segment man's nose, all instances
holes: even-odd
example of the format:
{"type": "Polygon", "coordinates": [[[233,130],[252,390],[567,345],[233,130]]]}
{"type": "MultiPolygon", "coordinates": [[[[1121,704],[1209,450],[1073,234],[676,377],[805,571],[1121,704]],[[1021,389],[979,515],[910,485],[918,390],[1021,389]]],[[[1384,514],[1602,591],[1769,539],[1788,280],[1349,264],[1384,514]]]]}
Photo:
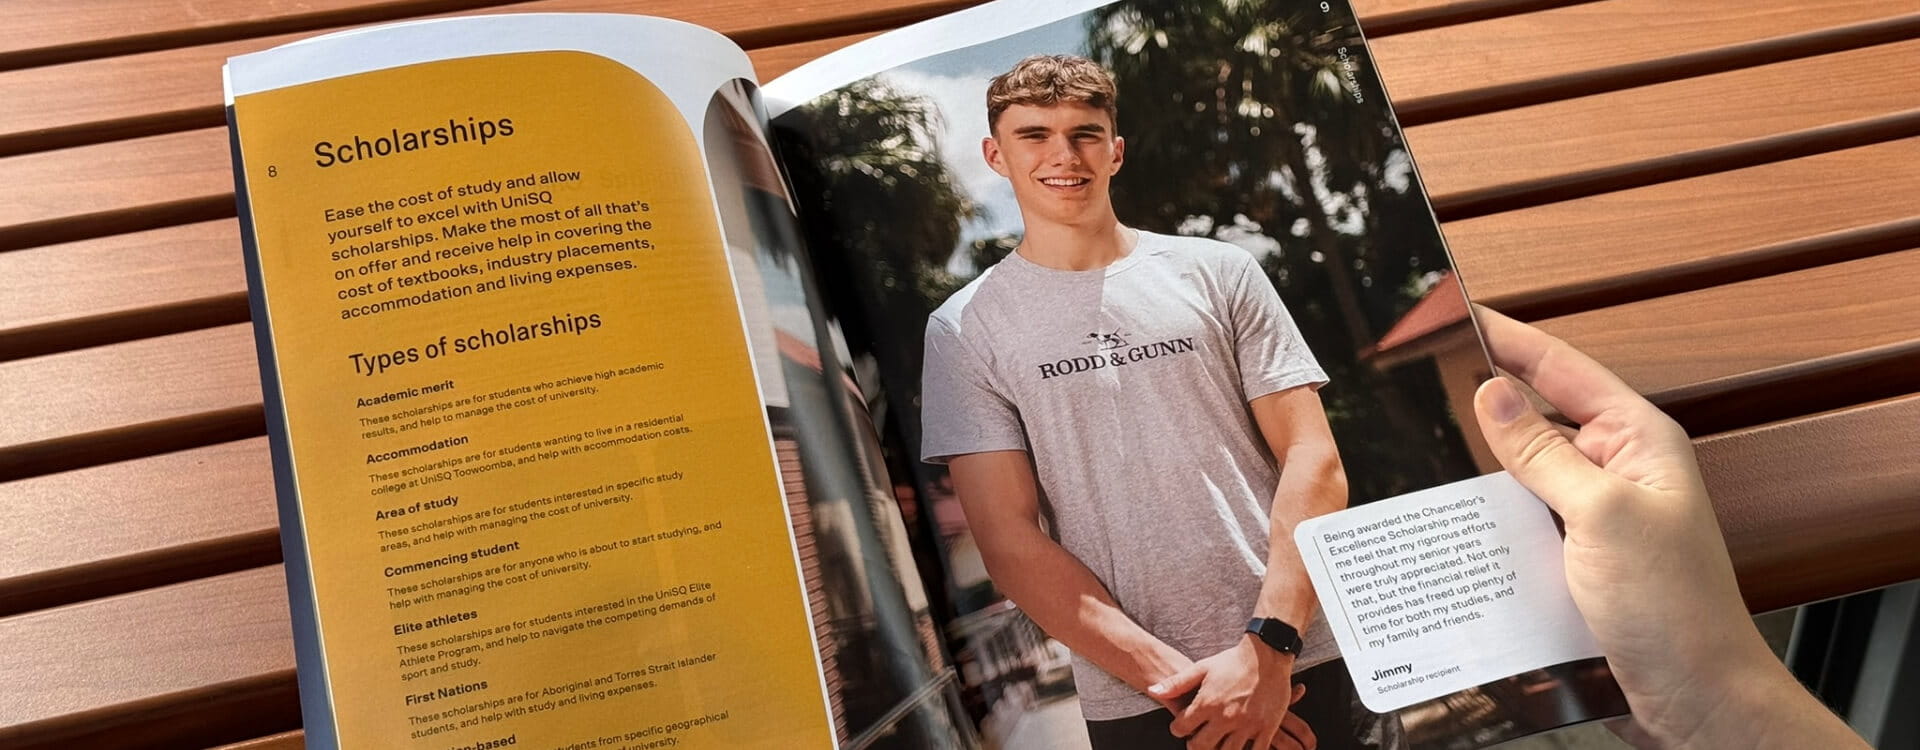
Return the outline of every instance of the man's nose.
{"type": "Polygon", "coordinates": [[[1057,166],[1068,166],[1077,165],[1080,160],[1078,153],[1071,147],[1071,143],[1065,139],[1058,139],[1050,142],[1048,157],[1050,165],[1057,166]]]}

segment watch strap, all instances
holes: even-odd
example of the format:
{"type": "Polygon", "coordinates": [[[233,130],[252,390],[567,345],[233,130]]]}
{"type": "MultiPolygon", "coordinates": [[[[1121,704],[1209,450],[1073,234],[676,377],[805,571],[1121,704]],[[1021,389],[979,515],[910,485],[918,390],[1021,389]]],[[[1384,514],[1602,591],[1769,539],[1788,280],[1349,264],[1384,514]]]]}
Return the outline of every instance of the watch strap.
{"type": "Polygon", "coordinates": [[[1297,628],[1277,618],[1254,617],[1249,621],[1246,630],[1270,647],[1283,653],[1298,654],[1302,648],[1302,641],[1297,628]]]}

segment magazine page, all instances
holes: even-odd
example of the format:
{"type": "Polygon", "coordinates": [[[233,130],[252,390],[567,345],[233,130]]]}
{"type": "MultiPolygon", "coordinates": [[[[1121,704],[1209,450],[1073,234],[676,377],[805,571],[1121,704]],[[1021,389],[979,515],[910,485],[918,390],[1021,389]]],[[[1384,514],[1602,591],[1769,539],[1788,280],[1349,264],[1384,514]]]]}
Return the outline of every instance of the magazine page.
{"type": "Polygon", "coordinates": [[[226,73],[236,177],[279,502],[307,741],[311,747],[780,748],[975,746],[883,466],[832,326],[820,313],[746,56],[722,36],[678,22],[613,16],[544,15],[464,18],[344,33],[231,60],[226,73]]]}
{"type": "Polygon", "coordinates": [[[1170,748],[1221,741],[1207,714],[1233,677],[1260,671],[1259,688],[1233,693],[1276,714],[1275,748],[1469,748],[1625,711],[1625,704],[1566,595],[1551,517],[1487,454],[1470,415],[1471,393],[1491,372],[1466,300],[1352,10],[1344,0],[1083,0],[989,4],[862,42],[769,84],[775,134],[838,317],[897,466],[910,467],[920,532],[936,549],[925,578],[941,582],[954,618],[946,630],[985,740],[997,747],[1170,748]],[[1397,653],[1466,640],[1472,653],[1398,664],[1397,653]]]}

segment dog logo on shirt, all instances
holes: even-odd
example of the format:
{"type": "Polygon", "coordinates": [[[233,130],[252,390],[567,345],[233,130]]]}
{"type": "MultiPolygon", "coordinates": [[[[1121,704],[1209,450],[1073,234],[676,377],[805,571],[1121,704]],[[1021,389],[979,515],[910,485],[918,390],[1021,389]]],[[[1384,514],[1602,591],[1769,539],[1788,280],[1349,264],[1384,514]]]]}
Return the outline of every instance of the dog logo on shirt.
{"type": "Polygon", "coordinates": [[[1116,331],[1111,333],[1094,332],[1087,334],[1087,338],[1097,344],[1099,350],[1104,351],[1118,349],[1127,345],[1120,332],[1116,331]]]}

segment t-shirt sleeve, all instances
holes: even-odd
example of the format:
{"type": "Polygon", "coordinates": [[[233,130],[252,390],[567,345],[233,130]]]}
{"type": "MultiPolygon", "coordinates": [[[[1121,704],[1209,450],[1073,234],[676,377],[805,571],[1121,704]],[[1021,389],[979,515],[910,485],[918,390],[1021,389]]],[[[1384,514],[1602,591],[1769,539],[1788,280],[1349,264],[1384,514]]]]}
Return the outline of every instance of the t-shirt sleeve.
{"type": "Polygon", "coordinates": [[[922,461],[944,465],[952,457],[972,453],[1006,450],[1027,450],[1027,444],[1017,409],[992,384],[986,365],[968,348],[958,332],[938,318],[930,318],[926,330],[921,401],[922,437],[922,461]]]}
{"type": "Polygon", "coordinates": [[[1236,355],[1244,396],[1248,400],[1302,385],[1317,388],[1327,382],[1327,377],[1308,347],[1278,294],[1254,260],[1249,257],[1232,274],[1238,277],[1230,288],[1230,306],[1236,355]]]}

